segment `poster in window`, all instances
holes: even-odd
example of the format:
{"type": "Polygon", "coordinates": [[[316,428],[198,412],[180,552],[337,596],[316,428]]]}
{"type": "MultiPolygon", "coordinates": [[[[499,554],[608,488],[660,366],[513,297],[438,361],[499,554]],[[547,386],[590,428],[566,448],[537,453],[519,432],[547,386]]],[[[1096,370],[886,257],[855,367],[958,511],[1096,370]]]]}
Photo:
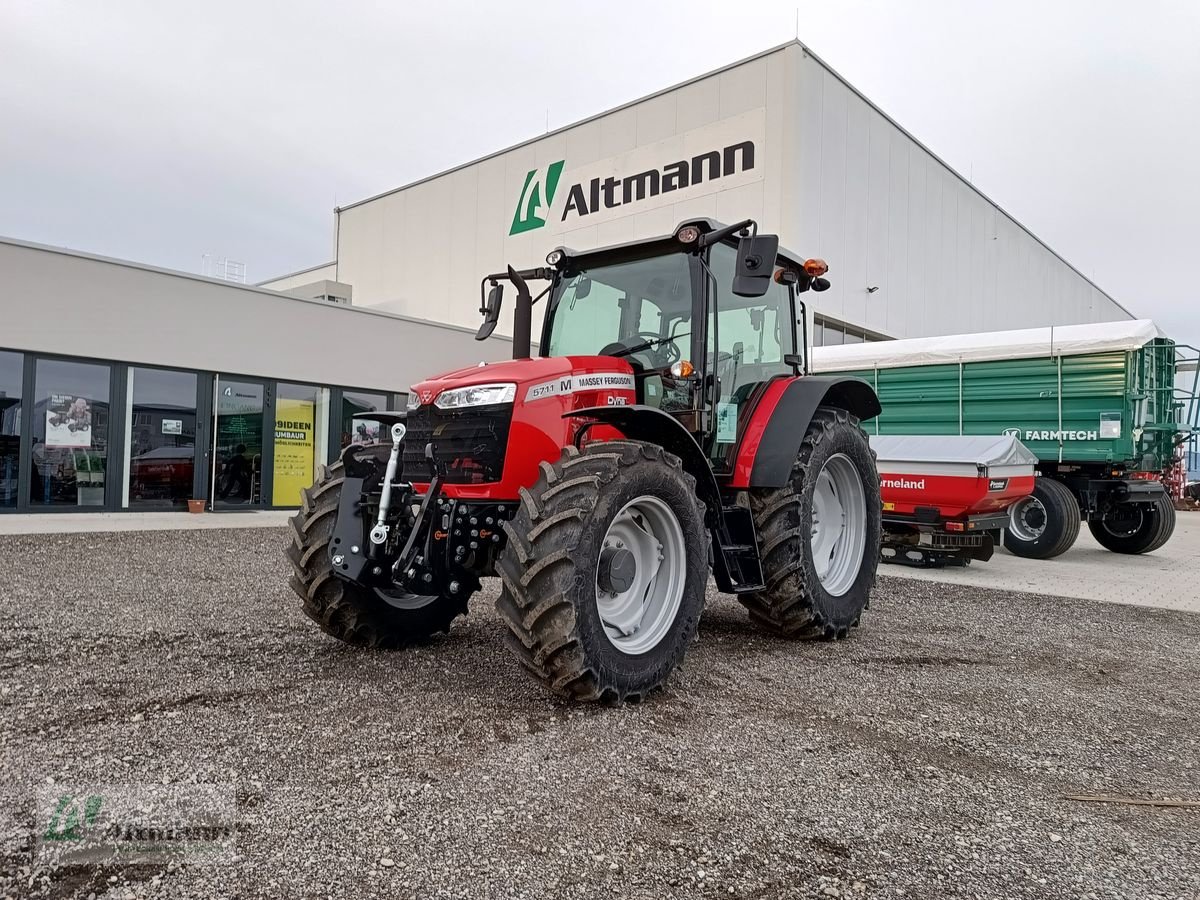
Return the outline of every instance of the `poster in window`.
{"type": "Polygon", "coordinates": [[[90,404],[87,399],[71,395],[59,394],[52,394],[46,412],[46,432],[45,445],[49,447],[87,449],[92,447],[92,412],[90,404]]]}
{"type": "Polygon", "coordinates": [[[312,485],[314,478],[314,432],[315,404],[311,401],[279,398],[276,408],[272,501],[275,506],[295,506],[300,503],[300,491],[312,485]]]}
{"type": "Polygon", "coordinates": [[[368,444],[380,441],[380,423],[374,420],[356,417],[352,419],[352,430],[351,443],[358,444],[368,444]]]}
{"type": "Polygon", "coordinates": [[[163,435],[182,435],[183,420],[179,419],[163,419],[161,423],[161,430],[163,435]]]}

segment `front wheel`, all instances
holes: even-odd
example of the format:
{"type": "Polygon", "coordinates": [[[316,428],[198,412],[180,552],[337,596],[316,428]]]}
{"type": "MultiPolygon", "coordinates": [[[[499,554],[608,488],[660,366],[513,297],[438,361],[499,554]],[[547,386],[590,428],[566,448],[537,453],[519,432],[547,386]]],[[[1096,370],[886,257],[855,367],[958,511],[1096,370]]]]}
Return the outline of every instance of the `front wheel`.
{"type": "Polygon", "coordinates": [[[1163,546],[1173,534],[1176,521],[1176,513],[1170,498],[1164,493],[1151,504],[1125,504],[1118,507],[1114,515],[1103,520],[1088,521],[1089,529],[1097,542],[1110,551],[1125,554],[1141,554],[1151,552],[1163,546]]]}
{"type": "Polygon", "coordinates": [[[540,479],[523,491],[518,514],[504,525],[509,540],[496,565],[503,583],[496,607],[509,629],[509,644],[524,667],[553,692],[578,700],[634,701],[659,688],[682,659],[697,630],[707,581],[708,555],[703,503],[697,499],[695,480],[683,471],[680,459],[654,445],[628,441],[613,441],[590,445],[581,451],[569,446],[554,464],[542,463],[540,479]]]}
{"type": "Polygon", "coordinates": [[[1035,479],[1035,485],[1032,494],[1017,501],[1009,508],[1009,523],[1004,536],[1004,546],[1013,554],[1024,558],[1047,559],[1056,557],[1067,551],[1076,542],[1081,524],[1080,508],[1073,493],[1064,485],[1050,477],[1040,476],[1035,479]]]}
{"type": "Polygon", "coordinates": [[[784,637],[841,638],[857,623],[868,603],[880,556],[881,532],[880,482],[872,452],[856,417],[839,408],[820,407],[809,425],[788,484],[780,488],[751,490],[750,498],[763,564],[765,589],[739,597],[752,619],[765,629],[784,637]]]}
{"type": "Polygon", "coordinates": [[[467,597],[422,596],[401,591],[371,588],[336,577],[333,573],[329,547],[344,479],[343,464],[339,461],[328,467],[322,466],[317,483],[301,492],[301,509],[290,521],[292,536],[286,552],[293,569],[289,584],[302,601],[305,614],[316,622],[325,633],[351,645],[380,649],[393,649],[426,641],[435,633],[448,631],[452,620],[467,612],[467,597]]]}

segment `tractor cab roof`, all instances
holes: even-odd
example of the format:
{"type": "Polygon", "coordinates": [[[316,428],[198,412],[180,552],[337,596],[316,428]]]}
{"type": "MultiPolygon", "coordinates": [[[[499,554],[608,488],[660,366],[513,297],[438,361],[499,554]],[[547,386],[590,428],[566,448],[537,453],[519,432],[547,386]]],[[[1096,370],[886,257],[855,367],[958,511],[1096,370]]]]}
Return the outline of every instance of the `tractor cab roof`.
{"type": "MultiPolygon", "coordinates": [[[[583,268],[616,258],[642,258],[674,252],[687,252],[689,245],[680,241],[678,235],[685,226],[697,227],[701,233],[708,233],[722,229],[726,225],[711,218],[695,218],[683,221],[669,234],[608,245],[585,251],[577,251],[565,246],[558,246],[552,253],[562,253],[562,260],[559,265],[564,268],[578,267],[583,268]]],[[[797,272],[802,272],[804,258],[780,246],[775,264],[797,272]]],[[[736,243],[737,236],[730,236],[723,242],[732,245],[736,243]]]]}

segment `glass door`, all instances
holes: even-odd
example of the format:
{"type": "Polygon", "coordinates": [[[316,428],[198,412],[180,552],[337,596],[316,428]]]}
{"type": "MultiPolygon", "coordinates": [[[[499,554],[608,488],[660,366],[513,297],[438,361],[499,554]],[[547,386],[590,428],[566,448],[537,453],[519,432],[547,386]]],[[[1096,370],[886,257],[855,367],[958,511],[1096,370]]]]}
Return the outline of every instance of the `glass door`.
{"type": "Polygon", "coordinates": [[[104,508],[109,468],[111,367],[104,364],[38,357],[35,371],[29,501],[33,508],[104,508]]]}
{"type": "Polygon", "coordinates": [[[129,457],[123,487],[122,506],[135,509],[186,509],[187,500],[195,495],[193,491],[196,452],[198,375],[190,372],[132,366],[128,369],[125,426],[129,457]]]}
{"type": "Polygon", "coordinates": [[[215,381],[213,460],[211,474],[212,505],[214,509],[258,508],[262,506],[262,484],[266,411],[268,407],[268,391],[264,382],[218,377],[215,381]]]}

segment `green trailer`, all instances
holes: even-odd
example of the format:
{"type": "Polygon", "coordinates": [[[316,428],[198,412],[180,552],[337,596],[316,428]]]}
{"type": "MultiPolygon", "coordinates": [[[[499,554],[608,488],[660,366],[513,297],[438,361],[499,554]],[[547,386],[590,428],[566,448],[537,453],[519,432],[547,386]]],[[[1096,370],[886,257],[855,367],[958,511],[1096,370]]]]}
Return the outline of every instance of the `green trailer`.
{"type": "Polygon", "coordinates": [[[1013,506],[1003,544],[1018,555],[1040,558],[1057,556],[1072,545],[1084,520],[1098,541],[1113,552],[1145,553],[1164,545],[1173,531],[1176,514],[1164,481],[1176,475],[1183,448],[1198,432],[1195,375],[1184,386],[1180,371],[1195,372],[1194,358],[1184,359],[1184,349],[1165,337],[1148,319],[813,348],[813,372],[852,374],[874,385],[884,411],[867,425],[879,434],[968,435],[1014,434],[1039,457],[1039,476],[1033,496],[1013,506]]]}

